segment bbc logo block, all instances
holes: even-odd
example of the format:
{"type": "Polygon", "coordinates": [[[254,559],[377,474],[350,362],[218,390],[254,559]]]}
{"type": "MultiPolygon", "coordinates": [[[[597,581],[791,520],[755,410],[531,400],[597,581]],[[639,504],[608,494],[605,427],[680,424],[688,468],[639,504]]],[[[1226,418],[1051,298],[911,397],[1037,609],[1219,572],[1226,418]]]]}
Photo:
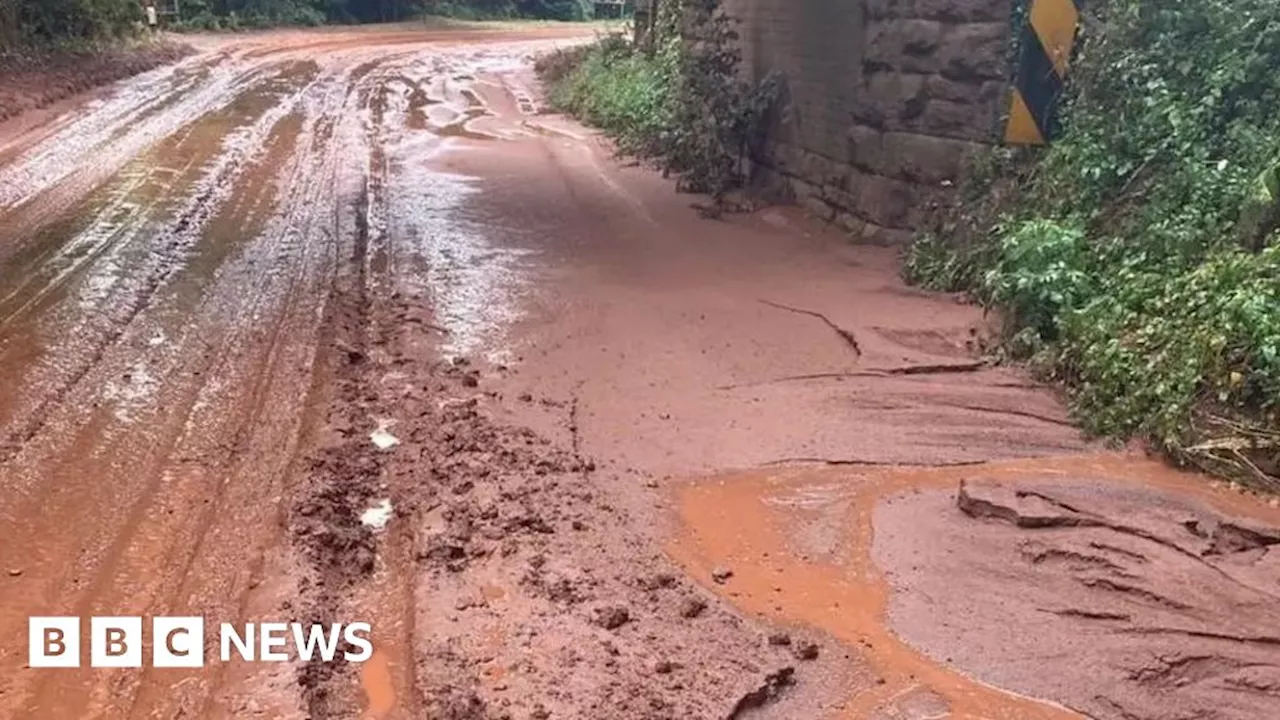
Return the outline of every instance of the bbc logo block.
{"type": "MultiPolygon", "coordinates": [[[[142,617],[89,617],[88,645],[91,667],[112,668],[136,668],[144,666],[144,622],[142,617]]],[[[151,666],[163,668],[197,668],[204,666],[204,619],[200,617],[155,617],[150,624],[151,666]]],[[[82,656],[82,620],[78,617],[30,617],[29,622],[29,666],[33,668],[80,668],[82,656]]]]}
{"type": "Polygon", "coordinates": [[[30,617],[29,622],[29,666],[33,668],[53,668],[80,667],[80,617],[30,617]]]}
{"type": "MultiPolygon", "coordinates": [[[[33,668],[75,668],[81,666],[83,648],[87,645],[90,668],[139,668],[146,664],[159,668],[199,668],[205,665],[205,622],[203,617],[154,617],[148,622],[137,616],[114,616],[83,619],[76,617],[29,617],[29,666],[33,668]],[[81,637],[87,623],[88,637],[81,637]]],[[[265,622],[240,624],[222,623],[218,629],[218,651],[209,657],[220,661],[285,662],[292,660],[334,662],[340,656],[347,662],[360,663],[372,656],[371,625],[367,622],[316,624],[265,622]]]]}

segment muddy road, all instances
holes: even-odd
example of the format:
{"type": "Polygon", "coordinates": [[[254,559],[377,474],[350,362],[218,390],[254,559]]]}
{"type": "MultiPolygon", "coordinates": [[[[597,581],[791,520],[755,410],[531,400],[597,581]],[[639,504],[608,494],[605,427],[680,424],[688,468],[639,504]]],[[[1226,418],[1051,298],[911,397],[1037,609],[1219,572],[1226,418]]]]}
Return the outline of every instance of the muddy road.
{"type": "Polygon", "coordinates": [[[104,90],[63,114],[0,124],[0,718],[610,718],[1280,718],[1280,638],[1276,637],[1280,513],[1265,501],[1088,444],[1070,424],[1057,396],[1018,373],[976,361],[986,326],[974,307],[902,286],[893,250],[859,246],[785,208],[707,221],[655,171],[616,162],[601,137],[544,110],[530,58],[591,32],[557,27],[434,30],[397,27],[266,34],[202,42],[198,55],[104,90]],[[221,622],[371,622],[375,652],[367,663],[222,663],[212,649],[203,669],[34,669],[27,666],[27,617],[203,615],[211,649],[221,622]]]}

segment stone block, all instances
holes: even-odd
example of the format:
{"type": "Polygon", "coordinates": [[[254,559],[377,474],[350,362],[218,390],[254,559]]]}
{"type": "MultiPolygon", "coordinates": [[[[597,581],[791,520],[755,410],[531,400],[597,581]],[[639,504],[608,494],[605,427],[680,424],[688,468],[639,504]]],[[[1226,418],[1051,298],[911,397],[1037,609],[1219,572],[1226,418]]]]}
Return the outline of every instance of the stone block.
{"type": "Polygon", "coordinates": [[[891,247],[905,247],[910,243],[913,235],[912,231],[903,229],[883,227],[871,222],[865,222],[858,241],[864,244],[891,247]]]}
{"type": "Polygon", "coordinates": [[[984,21],[1003,22],[1008,23],[1012,13],[1012,0],[907,0],[906,4],[911,6],[912,16],[932,19],[950,23],[984,21]]]}
{"type": "Polygon", "coordinates": [[[910,133],[885,133],[881,143],[883,153],[880,167],[874,169],[879,173],[917,184],[937,186],[946,181],[956,182],[967,158],[981,146],[975,142],[910,133]]]}
{"type": "Polygon", "coordinates": [[[857,180],[857,203],[854,209],[856,213],[870,222],[887,227],[902,228],[908,227],[909,212],[917,193],[916,188],[909,183],[878,175],[864,174],[857,180]]]}
{"type": "Polygon", "coordinates": [[[919,18],[951,23],[982,21],[1008,21],[1012,8],[1011,0],[865,0],[865,12],[869,20],[883,20],[909,18],[919,18]]]}
{"type": "Polygon", "coordinates": [[[915,132],[951,138],[976,141],[986,141],[991,139],[994,131],[990,115],[986,113],[976,113],[972,105],[941,100],[929,101],[924,112],[919,118],[903,124],[902,128],[915,132]]]}
{"type": "Polygon", "coordinates": [[[1006,80],[963,81],[950,78],[943,75],[929,75],[925,81],[925,93],[931,99],[938,99],[984,107],[998,104],[1004,97],[1007,86],[1006,80]]]}
{"type": "Polygon", "coordinates": [[[863,231],[867,224],[865,220],[851,212],[845,211],[837,212],[833,222],[847,232],[856,236],[860,235],[863,231]]]}
{"type": "Polygon", "coordinates": [[[885,152],[884,132],[865,125],[855,124],[848,130],[848,144],[850,152],[850,161],[855,168],[871,172],[877,172],[886,166],[889,161],[886,157],[885,152]]]}
{"type": "Polygon", "coordinates": [[[936,67],[946,77],[959,80],[996,80],[1008,76],[1008,66],[1006,51],[1011,35],[1010,23],[1005,22],[969,23],[947,27],[940,40],[936,67]]]}
{"type": "Polygon", "coordinates": [[[901,70],[920,73],[940,71],[944,61],[940,55],[946,26],[937,20],[905,19],[872,23],[867,27],[864,45],[864,69],[868,71],[901,70]]]}

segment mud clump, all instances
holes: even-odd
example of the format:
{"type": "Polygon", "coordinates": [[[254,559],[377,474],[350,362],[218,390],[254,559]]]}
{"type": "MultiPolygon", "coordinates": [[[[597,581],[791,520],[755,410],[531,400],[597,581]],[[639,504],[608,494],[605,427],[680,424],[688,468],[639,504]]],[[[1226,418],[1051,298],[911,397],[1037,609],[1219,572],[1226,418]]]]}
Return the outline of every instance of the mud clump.
{"type": "Polygon", "coordinates": [[[706,601],[698,597],[687,597],[681,601],[679,610],[681,617],[688,619],[698,618],[707,608],[706,601]]]}
{"type": "Polygon", "coordinates": [[[606,630],[615,630],[630,622],[630,613],[625,607],[617,606],[609,606],[596,609],[595,622],[606,630]]]}
{"type": "Polygon", "coordinates": [[[820,651],[818,644],[812,641],[806,640],[797,642],[793,646],[793,652],[796,658],[803,661],[812,661],[818,659],[820,651]]]}
{"type": "Polygon", "coordinates": [[[1031,480],[1011,485],[976,479],[962,483],[955,494],[938,491],[903,494],[882,502],[875,511],[875,557],[894,589],[889,613],[896,632],[935,658],[944,658],[987,683],[1058,702],[1089,717],[1158,720],[1189,717],[1241,720],[1280,716],[1280,555],[1272,555],[1280,529],[1226,516],[1199,502],[1155,491],[1084,480],[1031,480]]]}
{"type": "Polygon", "coordinates": [[[741,697],[728,716],[728,720],[736,720],[740,718],[748,717],[750,713],[778,700],[786,690],[795,684],[795,670],[791,667],[784,667],[767,675],[759,686],[741,697]]]}

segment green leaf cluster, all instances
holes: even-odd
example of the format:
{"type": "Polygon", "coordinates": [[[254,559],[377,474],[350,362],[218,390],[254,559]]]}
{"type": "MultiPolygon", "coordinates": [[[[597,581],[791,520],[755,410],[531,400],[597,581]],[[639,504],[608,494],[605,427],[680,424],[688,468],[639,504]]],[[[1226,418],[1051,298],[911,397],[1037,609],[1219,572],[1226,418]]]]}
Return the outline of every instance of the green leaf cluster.
{"type": "Polygon", "coordinates": [[[622,35],[608,35],[587,48],[560,52],[541,59],[538,68],[549,87],[552,105],[610,132],[624,153],[660,159],[666,171],[678,174],[681,189],[720,196],[742,184],[748,146],[760,129],[779,92],[773,78],[753,88],[741,80],[738,70],[741,60],[734,20],[722,11],[719,0],[673,0],[662,3],[649,47],[637,47],[622,35]]]}
{"type": "Polygon", "coordinates": [[[929,286],[967,290],[1005,314],[1008,352],[1031,356],[1070,389],[1077,414],[1090,430],[1116,438],[1145,437],[1177,457],[1256,482],[1275,483],[1280,420],[1280,74],[1280,5],[1271,0],[1184,0],[1174,3],[1112,0],[1090,7],[1063,110],[1063,135],[1044,151],[1028,154],[999,148],[983,161],[997,172],[976,174],[955,206],[942,210],[906,255],[906,277],[929,286]]]}

